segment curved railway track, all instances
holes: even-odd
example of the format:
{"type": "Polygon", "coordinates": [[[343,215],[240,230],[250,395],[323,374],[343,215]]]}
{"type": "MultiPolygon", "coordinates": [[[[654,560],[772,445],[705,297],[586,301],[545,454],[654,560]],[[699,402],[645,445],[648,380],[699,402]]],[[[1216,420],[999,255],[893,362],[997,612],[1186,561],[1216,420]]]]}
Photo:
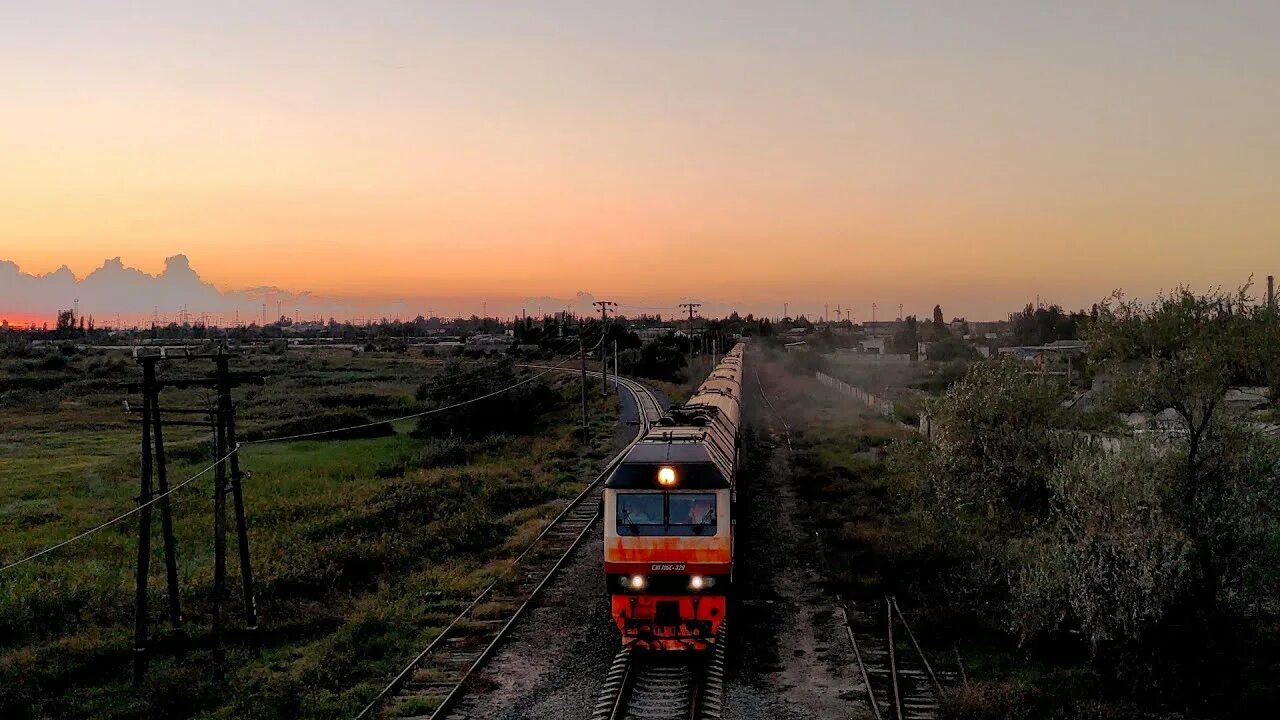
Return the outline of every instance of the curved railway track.
{"type": "MultiPolygon", "coordinates": [[[[638,418],[636,437],[607,463],[603,471],[555,517],[515,560],[507,571],[458,612],[451,622],[356,716],[356,720],[376,718],[398,718],[406,720],[428,720],[432,718],[467,717],[464,690],[467,680],[491,655],[538,594],[549,583],[596,521],[604,480],[662,412],[654,393],[640,383],[626,378],[618,378],[619,392],[626,392],[636,401],[638,418]]],[[[576,373],[580,370],[569,368],[552,368],[576,373]]],[[[599,372],[587,372],[594,377],[601,377],[599,372]]]]}

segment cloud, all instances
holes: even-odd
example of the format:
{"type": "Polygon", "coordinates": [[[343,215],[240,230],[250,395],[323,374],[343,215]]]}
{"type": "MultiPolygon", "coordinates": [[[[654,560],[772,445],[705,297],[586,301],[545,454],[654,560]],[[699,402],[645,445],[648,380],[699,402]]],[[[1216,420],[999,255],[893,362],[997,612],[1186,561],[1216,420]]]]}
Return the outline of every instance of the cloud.
{"type": "MultiPolygon", "coordinates": [[[[240,290],[221,290],[201,277],[186,255],[178,254],[166,258],[163,270],[156,276],[125,264],[121,257],[109,258],[83,278],[78,278],[65,266],[41,276],[22,272],[15,262],[0,259],[0,317],[53,320],[57,312],[78,305],[82,314],[96,316],[100,325],[113,323],[118,313],[126,326],[149,323],[157,315],[163,324],[176,319],[184,307],[193,321],[205,314],[210,322],[231,324],[237,316],[245,323],[260,322],[264,313],[268,320],[275,320],[277,312],[291,316],[351,319],[410,318],[431,310],[442,316],[469,316],[480,312],[483,300],[475,297],[428,298],[403,298],[391,300],[369,300],[322,297],[306,291],[293,291],[268,284],[240,290]]],[[[580,289],[571,297],[552,296],[488,298],[487,313],[505,318],[526,313],[533,317],[565,311],[588,316],[598,315],[597,294],[580,289]]],[[[666,317],[684,317],[676,301],[662,307],[651,301],[633,298],[616,298],[621,315],[660,314],[666,317]]],[[[729,313],[738,305],[707,300],[699,313],[705,318],[729,313]]]]}
{"type": "Polygon", "coordinates": [[[264,309],[269,320],[275,317],[277,303],[282,314],[297,312],[302,316],[379,317],[383,315],[406,314],[407,306],[403,301],[371,303],[319,297],[307,292],[294,292],[272,286],[262,286],[240,291],[223,291],[201,278],[184,254],[167,257],[162,272],[152,275],[124,264],[120,257],[110,258],[82,279],[78,279],[66,265],[53,272],[42,275],[25,274],[15,262],[0,259],[0,313],[21,316],[52,316],[78,303],[83,314],[97,313],[103,323],[117,314],[127,317],[130,325],[158,314],[164,318],[173,318],[185,306],[193,320],[208,312],[211,321],[231,322],[237,313],[247,322],[261,319],[264,309]]]}

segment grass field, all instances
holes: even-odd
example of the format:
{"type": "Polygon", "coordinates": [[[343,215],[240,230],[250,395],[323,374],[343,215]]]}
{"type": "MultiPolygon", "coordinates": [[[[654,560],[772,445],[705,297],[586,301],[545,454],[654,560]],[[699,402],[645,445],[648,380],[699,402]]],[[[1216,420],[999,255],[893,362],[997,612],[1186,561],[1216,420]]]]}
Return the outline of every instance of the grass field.
{"type": "MultiPolygon", "coordinates": [[[[618,400],[591,394],[594,444],[584,449],[574,429],[579,413],[573,378],[551,375],[545,380],[562,398],[522,433],[461,438],[416,436],[409,421],[378,437],[247,445],[242,452],[252,556],[261,626],[262,656],[255,659],[241,629],[239,572],[232,543],[226,616],[233,631],[227,644],[226,683],[217,683],[210,625],[213,573],[211,476],[173,495],[185,633],[173,633],[164,622],[166,602],[158,516],[153,519],[149,604],[154,638],[152,664],[142,688],[130,687],[137,520],[127,520],[0,576],[0,718],[338,717],[351,715],[525,544],[543,523],[595,473],[612,445],[618,400]]],[[[100,354],[5,358],[0,396],[0,565],[61,540],[131,508],[137,493],[138,430],[122,413],[120,381],[136,379],[137,367],[126,356],[100,354]]],[[[395,417],[418,409],[413,391],[440,371],[436,361],[420,357],[309,351],[305,354],[256,354],[237,361],[235,369],[263,373],[267,384],[240,392],[241,433],[256,438],[395,417]]],[[[174,429],[166,434],[171,484],[189,477],[212,461],[206,431],[174,429]]],[[[172,392],[165,405],[203,403],[201,394],[172,392]]],[[[202,370],[174,360],[174,373],[202,370]]]]}

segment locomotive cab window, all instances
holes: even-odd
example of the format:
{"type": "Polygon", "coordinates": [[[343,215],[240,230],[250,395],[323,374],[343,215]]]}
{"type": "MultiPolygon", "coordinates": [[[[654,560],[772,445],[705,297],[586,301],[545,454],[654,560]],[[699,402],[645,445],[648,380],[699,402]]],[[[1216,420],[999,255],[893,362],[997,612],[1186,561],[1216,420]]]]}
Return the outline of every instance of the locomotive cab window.
{"type": "Polygon", "coordinates": [[[616,522],[618,535],[699,535],[714,536],[717,531],[716,495],[712,493],[618,493],[617,498],[617,509],[616,522]]]}

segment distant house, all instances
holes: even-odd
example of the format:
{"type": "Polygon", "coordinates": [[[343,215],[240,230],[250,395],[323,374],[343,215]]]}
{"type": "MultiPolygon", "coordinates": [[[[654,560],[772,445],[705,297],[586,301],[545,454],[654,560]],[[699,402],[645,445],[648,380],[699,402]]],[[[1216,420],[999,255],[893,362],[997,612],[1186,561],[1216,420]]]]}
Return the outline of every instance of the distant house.
{"type": "Polygon", "coordinates": [[[884,337],[876,337],[859,341],[859,346],[862,352],[867,353],[880,354],[882,355],[887,353],[887,342],[888,338],[884,337]]]}
{"type": "Polygon", "coordinates": [[[646,327],[634,328],[633,330],[642,342],[651,342],[665,336],[674,331],[674,328],[666,326],[660,326],[656,327],[646,327]]]}
{"type": "Polygon", "coordinates": [[[862,323],[862,329],[865,334],[872,337],[889,337],[896,333],[904,324],[902,321],[892,320],[894,321],[872,321],[862,323]]]}
{"type": "Polygon", "coordinates": [[[1065,375],[1069,383],[1073,375],[1073,360],[1083,355],[1086,348],[1084,341],[1074,340],[1060,340],[1045,345],[1000,347],[998,351],[1001,356],[1012,356],[1032,366],[1030,371],[1048,375],[1065,375]]]}
{"type": "Polygon", "coordinates": [[[480,350],[487,352],[508,349],[512,344],[512,339],[506,336],[485,334],[478,334],[472,336],[467,339],[466,344],[468,348],[480,350]]]}

